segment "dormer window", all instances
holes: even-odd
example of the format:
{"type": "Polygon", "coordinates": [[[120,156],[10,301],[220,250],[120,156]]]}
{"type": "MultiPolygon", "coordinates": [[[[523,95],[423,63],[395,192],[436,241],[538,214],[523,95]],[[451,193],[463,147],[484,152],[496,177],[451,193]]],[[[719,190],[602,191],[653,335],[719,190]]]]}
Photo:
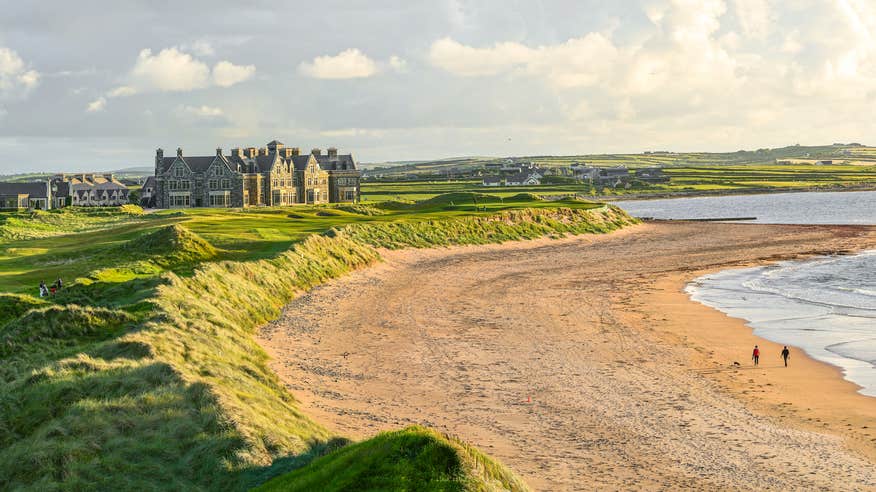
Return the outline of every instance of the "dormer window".
{"type": "Polygon", "coordinates": [[[177,166],[174,168],[173,175],[176,177],[181,177],[185,175],[185,171],[183,167],[181,166],[177,166]]]}

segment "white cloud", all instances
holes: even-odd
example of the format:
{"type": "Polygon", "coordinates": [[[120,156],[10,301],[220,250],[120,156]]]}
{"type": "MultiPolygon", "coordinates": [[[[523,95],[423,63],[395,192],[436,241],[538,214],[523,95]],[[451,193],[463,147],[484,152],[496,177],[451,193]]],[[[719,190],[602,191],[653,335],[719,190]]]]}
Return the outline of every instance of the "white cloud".
{"type": "Polygon", "coordinates": [[[101,96],[97,99],[89,103],[85,111],[91,113],[96,112],[100,112],[105,110],[107,101],[106,98],[101,96]]]}
{"type": "Polygon", "coordinates": [[[133,85],[138,88],[162,91],[187,91],[207,87],[210,82],[210,69],[206,64],[194,58],[190,54],[182,52],[174,47],[161,50],[158,54],[153,54],[150,49],[143,49],[139,54],[130,76],[133,85]]]}
{"type": "Polygon", "coordinates": [[[407,65],[407,61],[403,59],[396,55],[392,55],[388,61],[389,66],[394,70],[398,72],[405,72],[407,65]]]}
{"type": "Polygon", "coordinates": [[[190,115],[203,118],[218,118],[224,116],[224,111],[220,108],[203,105],[201,106],[182,106],[182,111],[190,115]]]}
{"type": "Polygon", "coordinates": [[[40,75],[37,71],[30,69],[15,51],[5,47],[0,47],[0,99],[17,99],[25,97],[39,84],[40,79],[40,75]]]}
{"type": "Polygon", "coordinates": [[[191,44],[191,50],[195,55],[202,56],[215,56],[215,51],[212,45],[209,41],[201,39],[203,40],[197,40],[191,44]]]}
{"type": "Polygon", "coordinates": [[[256,70],[254,65],[236,65],[227,61],[220,61],[213,67],[212,74],[214,84],[220,87],[229,87],[249,79],[254,75],[256,70]]]}
{"type": "Polygon", "coordinates": [[[253,76],[256,70],[255,65],[237,65],[225,60],[217,62],[211,70],[207,64],[173,46],[162,50],[157,54],[153,54],[151,50],[145,49],[141,51],[135,64],[129,75],[129,87],[138,92],[156,91],[169,92],[189,91],[213,86],[228,87],[247,80],[253,76]]]}
{"type": "MultiPolygon", "coordinates": [[[[141,50],[134,66],[126,77],[126,84],[118,86],[106,92],[104,96],[89,105],[89,111],[101,111],[105,109],[107,98],[126,97],[145,92],[183,92],[210,87],[229,87],[249,79],[255,74],[256,69],[254,65],[237,65],[225,60],[217,62],[211,70],[208,65],[176,47],[170,47],[155,54],[149,49],[141,50]]],[[[202,52],[207,48],[200,46],[202,52]]]]}
{"type": "Polygon", "coordinates": [[[371,77],[378,72],[377,63],[358,49],[348,49],[333,56],[328,55],[315,57],[311,62],[302,62],[299,66],[299,71],[306,76],[319,79],[346,79],[371,77]]]}
{"type": "Polygon", "coordinates": [[[734,0],[736,16],[739,20],[743,33],[747,36],[758,39],[763,39],[768,35],[770,28],[773,23],[770,6],[767,0],[734,0]]]}
{"type": "Polygon", "coordinates": [[[137,89],[133,87],[129,86],[120,86],[111,90],[107,93],[107,97],[111,98],[132,96],[138,93],[137,89]]]}

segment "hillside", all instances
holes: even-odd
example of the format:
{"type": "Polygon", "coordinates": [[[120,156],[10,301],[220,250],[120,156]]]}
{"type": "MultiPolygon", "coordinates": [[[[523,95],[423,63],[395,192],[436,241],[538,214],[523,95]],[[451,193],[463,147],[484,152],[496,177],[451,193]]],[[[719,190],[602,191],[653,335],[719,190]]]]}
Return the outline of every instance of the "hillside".
{"type": "MultiPolygon", "coordinates": [[[[486,205],[474,205],[475,195],[456,195],[418,203],[392,203],[379,206],[167,211],[144,216],[104,210],[116,220],[97,230],[81,229],[75,219],[65,233],[64,222],[53,226],[52,236],[0,238],[5,254],[0,276],[0,312],[0,489],[35,490],[90,489],[115,490],[245,490],[292,471],[294,482],[322,489],[344,483],[378,488],[428,476],[440,490],[526,489],[510,470],[458,440],[423,429],[410,429],[352,445],[300,411],[296,400],[267,366],[267,356],[254,339],[255,330],[276,317],[285,304],[314,286],[380,260],[379,246],[393,248],[495,242],[564,234],[608,232],[634,222],[617,208],[581,201],[548,202],[524,197],[504,203],[482,197],[486,205]],[[66,287],[50,299],[35,299],[37,283],[63,277],[66,287]]],[[[43,219],[19,213],[22,223],[43,219]]]]}
{"type": "Polygon", "coordinates": [[[822,146],[803,146],[797,145],[773,149],[742,150],[735,152],[716,153],[702,152],[673,152],[657,150],[626,154],[586,154],[562,156],[542,155],[503,157],[480,157],[452,158],[428,161],[377,163],[369,164],[365,176],[380,176],[388,178],[406,175],[445,176],[503,163],[510,159],[521,162],[533,162],[542,167],[568,166],[576,162],[584,162],[598,166],[613,166],[624,165],[631,168],[658,166],[672,167],[679,166],[767,165],[775,164],[777,160],[812,162],[825,159],[846,161],[856,163],[876,164],[876,148],[854,144],[837,144],[822,146]]]}

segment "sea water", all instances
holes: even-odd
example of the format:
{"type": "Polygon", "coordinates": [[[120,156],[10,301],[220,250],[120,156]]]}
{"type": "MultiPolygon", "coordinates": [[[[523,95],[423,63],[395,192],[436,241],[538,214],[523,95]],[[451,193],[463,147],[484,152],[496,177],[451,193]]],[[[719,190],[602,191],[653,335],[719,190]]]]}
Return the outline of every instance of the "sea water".
{"type": "Polygon", "coordinates": [[[681,198],[667,199],[618,201],[613,203],[634,216],[661,219],[745,218],[756,217],[756,223],[795,224],[876,224],[876,190],[862,192],[809,192],[681,198]]]}
{"type": "MultiPolygon", "coordinates": [[[[854,255],[825,257],[804,261],[788,261],[769,266],[729,270],[703,276],[688,285],[687,290],[692,299],[719,310],[730,316],[747,320],[756,335],[780,344],[797,347],[816,359],[842,368],[846,378],[862,387],[860,393],[876,397],[876,250],[854,255]]],[[[780,354],[761,353],[761,365],[781,364],[780,354]]]]}

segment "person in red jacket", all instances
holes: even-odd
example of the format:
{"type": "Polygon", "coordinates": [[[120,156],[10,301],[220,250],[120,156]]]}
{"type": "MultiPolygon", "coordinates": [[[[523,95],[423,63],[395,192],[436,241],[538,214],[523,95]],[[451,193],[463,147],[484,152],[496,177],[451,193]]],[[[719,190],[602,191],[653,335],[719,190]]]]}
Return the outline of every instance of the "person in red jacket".
{"type": "Polygon", "coordinates": [[[754,361],[754,365],[756,366],[760,363],[759,362],[760,351],[757,345],[755,345],[752,355],[752,360],[754,361]]]}

